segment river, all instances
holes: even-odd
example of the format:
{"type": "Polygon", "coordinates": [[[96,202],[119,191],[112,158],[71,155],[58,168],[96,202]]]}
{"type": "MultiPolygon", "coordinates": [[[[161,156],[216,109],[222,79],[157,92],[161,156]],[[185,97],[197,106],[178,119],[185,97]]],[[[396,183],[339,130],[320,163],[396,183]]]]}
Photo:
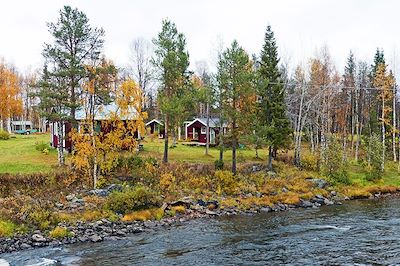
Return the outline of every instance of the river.
{"type": "Polygon", "coordinates": [[[386,265],[400,264],[400,199],[381,199],[346,202],[343,206],[326,206],[319,209],[298,209],[280,213],[263,213],[251,216],[242,215],[212,219],[197,219],[176,226],[134,235],[121,240],[23,251],[0,256],[12,265],[43,265],[44,259],[57,260],[60,265],[227,265],[386,265]]]}

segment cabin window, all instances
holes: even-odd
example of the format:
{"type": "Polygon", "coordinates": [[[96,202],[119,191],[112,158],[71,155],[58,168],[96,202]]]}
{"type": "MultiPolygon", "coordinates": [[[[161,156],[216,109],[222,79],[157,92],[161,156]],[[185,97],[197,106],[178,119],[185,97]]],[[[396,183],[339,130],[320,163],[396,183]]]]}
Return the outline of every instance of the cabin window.
{"type": "Polygon", "coordinates": [[[206,127],[201,127],[201,134],[206,134],[206,127]]]}

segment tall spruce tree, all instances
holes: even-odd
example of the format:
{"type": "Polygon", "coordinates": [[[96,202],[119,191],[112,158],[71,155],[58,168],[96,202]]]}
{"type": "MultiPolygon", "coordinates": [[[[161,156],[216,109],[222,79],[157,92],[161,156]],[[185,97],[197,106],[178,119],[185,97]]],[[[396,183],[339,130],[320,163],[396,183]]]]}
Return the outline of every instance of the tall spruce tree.
{"type": "Polygon", "coordinates": [[[184,35],[178,32],[176,25],[172,22],[168,20],[162,20],[162,30],[153,41],[155,48],[155,55],[152,62],[158,71],[159,80],[161,85],[159,89],[158,98],[161,110],[164,116],[165,140],[163,162],[168,163],[168,141],[170,128],[169,127],[173,122],[177,123],[181,120],[176,115],[176,111],[179,109],[182,114],[186,106],[189,106],[187,99],[191,99],[188,96],[188,88],[190,88],[190,72],[188,71],[189,63],[189,55],[186,49],[186,40],[184,35]]]}
{"type": "Polygon", "coordinates": [[[259,115],[262,119],[265,130],[260,131],[265,133],[268,141],[269,149],[269,153],[267,167],[268,171],[272,169],[272,160],[278,149],[287,145],[290,140],[290,135],[292,131],[289,120],[287,117],[286,111],[284,86],[279,69],[279,60],[275,38],[270,26],[267,26],[263,48],[261,52],[258,73],[258,92],[259,100],[258,105],[259,111],[259,115]]]}

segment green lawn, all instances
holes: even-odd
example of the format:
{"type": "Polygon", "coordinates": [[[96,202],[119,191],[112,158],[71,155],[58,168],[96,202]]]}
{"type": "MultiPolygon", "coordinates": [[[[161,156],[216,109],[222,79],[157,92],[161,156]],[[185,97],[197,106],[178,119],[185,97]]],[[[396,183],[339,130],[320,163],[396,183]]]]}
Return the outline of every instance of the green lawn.
{"type": "Polygon", "coordinates": [[[40,135],[16,135],[15,137],[8,140],[0,140],[0,173],[25,173],[48,172],[52,170],[57,164],[57,155],[55,150],[51,149],[47,155],[35,149],[35,143],[42,142],[49,143],[49,134],[42,134],[40,135]]]}
{"type": "MultiPolygon", "coordinates": [[[[30,135],[24,136],[18,135],[8,140],[0,140],[0,173],[25,173],[48,172],[52,171],[57,164],[57,153],[55,149],[50,149],[49,154],[45,154],[35,149],[35,144],[39,142],[49,143],[49,134],[42,134],[40,135],[30,135]]],[[[205,147],[196,147],[186,146],[179,142],[176,148],[169,149],[169,161],[174,162],[203,163],[212,164],[219,158],[219,149],[215,147],[211,148],[207,157],[205,154],[205,147]]],[[[375,184],[366,180],[366,171],[365,167],[351,159],[347,170],[353,183],[360,186],[367,186],[375,184]]],[[[154,157],[161,161],[162,160],[164,144],[163,140],[147,138],[143,141],[144,149],[141,155],[154,157]]],[[[260,159],[256,159],[254,149],[248,148],[238,149],[237,154],[238,163],[249,162],[261,162],[266,163],[268,152],[266,148],[259,151],[260,159]]],[[[387,162],[384,177],[380,183],[392,185],[400,186],[400,173],[398,170],[398,164],[393,162],[387,162]]],[[[226,165],[230,165],[232,156],[232,151],[228,148],[224,154],[224,158],[226,165]]],[[[303,154],[307,153],[307,147],[304,147],[303,154]]],[[[291,150],[288,154],[292,154],[291,150]]],[[[320,174],[315,173],[316,176],[320,174]]]]}
{"type": "MultiPolygon", "coordinates": [[[[205,155],[205,146],[200,146],[196,147],[183,145],[183,144],[178,142],[177,147],[169,149],[169,160],[177,162],[205,163],[214,163],[214,161],[219,159],[219,150],[216,146],[209,149],[209,156],[205,155]]],[[[143,142],[144,147],[143,156],[152,156],[157,158],[161,160],[163,155],[164,145],[163,140],[156,139],[152,140],[148,139],[143,142]]],[[[259,151],[259,155],[260,159],[255,159],[255,150],[248,148],[237,149],[237,159],[239,163],[242,162],[260,161],[261,160],[266,161],[268,152],[268,150],[264,149],[259,151]]],[[[230,163],[232,159],[232,151],[228,148],[224,153],[224,159],[226,163],[230,163]]]]}

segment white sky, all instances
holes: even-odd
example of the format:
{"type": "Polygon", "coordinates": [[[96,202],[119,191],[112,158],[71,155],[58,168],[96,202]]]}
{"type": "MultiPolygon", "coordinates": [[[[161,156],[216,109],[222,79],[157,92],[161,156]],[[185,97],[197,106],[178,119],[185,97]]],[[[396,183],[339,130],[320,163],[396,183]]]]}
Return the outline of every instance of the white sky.
{"type": "Polygon", "coordinates": [[[376,48],[380,47],[384,49],[387,63],[392,63],[400,50],[396,52],[400,44],[400,30],[397,16],[400,9],[400,2],[393,0],[374,1],[358,0],[292,0],[270,1],[244,0],[240,1],[226,0],[139,0],[82,0],[78,1],[54,0],[16,0],[10,1],[0,0],[0,57],[4,57],[6,61],[13,64],[21,71],[38,68],[42,65],[41,53],[44,42],[51,42],[51,37],[47,30],[46,22],[56,22],[60,8],[64,5],[70,5],[84,11],[90,20],[91,25],[104,28],[106,34],[105,55],[121,67],[128,63],[130,42],[135,38],[142,37],[151,40],[160,31],[162,18],[168,18],[177,24],[178,30],[185,34],[193,68],[196,61],[207,60],[211,66],[220,38],[226,47],[234,38],[250,53],[258,53],[262,45],[266,25],[270,24],[275,33],[282,60],[289,62],[292,68],[299,62],[306,62],[322,45],[327,45],[340,73],[351,48],[358,59],[372,61],[376,48]]]}

